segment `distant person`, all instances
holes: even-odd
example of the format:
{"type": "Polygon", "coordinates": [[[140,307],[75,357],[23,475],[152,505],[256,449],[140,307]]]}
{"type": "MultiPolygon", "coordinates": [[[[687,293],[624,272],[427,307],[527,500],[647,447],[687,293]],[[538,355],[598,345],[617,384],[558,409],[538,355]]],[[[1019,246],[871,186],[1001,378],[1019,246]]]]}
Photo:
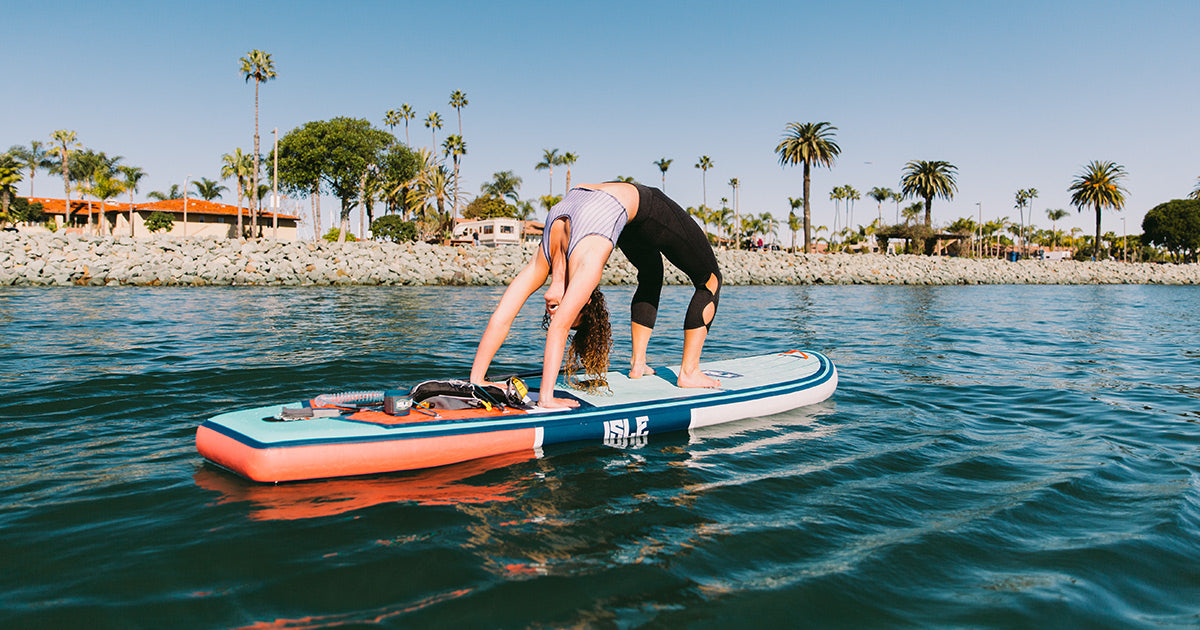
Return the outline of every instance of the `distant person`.
{"type": "Polygon", "coordinates": [[[554,388],[570,330],[575,329],[569,361],[581,361],[588,375],[599,376],[606,372],[611,336],[603,295],[598,289],[605,264],[617,245],[638,271],[638,284],[631,303],[632,349],[630,379],[655,373],[646,363],[646,349],[655,324],[663,280],[663,255],[688,276],[696,288],[684,318],[684,349],[677,381],[678,387],[718,387],[720,382],[699,370],[701,351],[718,304],[722,277],[714,253],[703,231],[679,205],[656,188],[621,182],[576,186],[548,213],[540,250],[510,284],[488,323],[475,356],[470,379],[477,384],[485,383],[486,373],[524,302],[550,278],[552,283],[545,293],[547,334],[539,406],[553,408],[577,406],[574,400],[554,398],[554,388]]]}

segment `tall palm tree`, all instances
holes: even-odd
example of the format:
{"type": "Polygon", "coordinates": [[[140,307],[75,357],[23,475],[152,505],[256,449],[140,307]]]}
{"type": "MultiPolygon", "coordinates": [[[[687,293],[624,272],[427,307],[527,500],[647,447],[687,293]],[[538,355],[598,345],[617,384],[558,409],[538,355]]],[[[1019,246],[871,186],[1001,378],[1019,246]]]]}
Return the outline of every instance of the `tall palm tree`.
{"type": "Polygon", "coordinates": [[[882,222],[882,203],[891,199],[894,192],[887,188],[874,187],[869,191],[867,193],[867,197],[876,201],[877,201],[878,219],[882,222]]]}
{"type": "Polygon", "coordinates": [[[759,231],[764,237],[769,236],[776,237],[780,223],[779,219],[769,212],[763,212],[758,215],[757,220],[759,231]]]}
{"type": "Polygon", "coordinates": [[[49,169],[56,165],[50,152],[45,148],[42,142],[33,139],[28,147],[20,146],[14,146],[9,152],[29,171],[29,196],[34,197],[34,179],[37,171],[41,169],[49,169]]]}
{"type": "Polygon", "coordinates": [[[438,146],[436,142],[436,131],[442,127],[442,117],[436,112],[430,112],[426,118],[424,123],[425,127],[431,129],[432,139],[432,143],[431,147],[435,148],[438,146]]]}
{"type": "MultiPolygon", "coordinates": [[[[253,168],[251,180],[251,190],[257,190],[260,170],[259,103],[259,89],[260,83],[276,78],[276,71],[270,54],[260,50],[254,49],[241,59],[241,71],[247,83],[253,79],[255,83],[255,124],[253,158],[253,168]]],[[[257,214],[260,209],[260,203],[255,203],[253,212],[254,222],[257,223],[257,214]]]]}
{"type": "Polygon", "coordinates": [[[1200,177],[1198,177],[1196,186],[1193,190],[1189,195],[1190,198],[1195,199],[1200,199],[1200,177]]]}
{"type": "Polygon", "coordinates": [[[394,130],[394,126],[403,122],[405,126],[406,136],[405,144],[410,146],[409,131],[409,121],[415,117],[415,112],[409,104],[405,103],[397,110],[389,110],[385,115],[384,122],[390,129],[394,130]]]}
{"type": "Polygon", "coordinates": [[[662,174],[662,185],[665,193],[665,176],[667,171],[673,160],[664,157],[659,160],[653,162],[660,170],[662,174]]]}
{"type": "Polygon", "coordinates": [[[64,227],[68,224],[72,210],[70,198],[69,158],[80,146],[75,132],[69,130],[57,130],[51,133],[51,140],[57,144],[58,160],[61,167],[65,200],[64,227]]]}
{"type": "Polygon", "coordinates": [[[1014,209],[1018,209],[1019,213],[1018,226],[1018,242],[1024,241],[1025,224],[1026,220],[1024,209],[1030,209],[1029,222],[1032,223],[1032,200],[1038,196],[1038,191],[1034,188],[1017,190],[1014,196],[1015,202],[1014,209]]]}
{"type": "MultiPolygon", "coordinates": [[[[733,212],[735,223],[738,221],[739,214],[738,193],[740,186],[739,178],[731,178],[728,183],[731,188],[732,193],[731,194],[733,212]]],[[[740,240],[735,248],[740,249],[740,240]]]]}
{"type": "Polygon", "coordinates": [[[160,191],[152,191],[146,195],[148,198],[161,201],[175,199],[181,199],[183,196],[179,184],[171,184],[170,188],[166,192],[160,191]]]}
{"type": "Polygon", "coordinates": [[[558,152],[558,148],[553,149],[544,149],[543,159],[535,165],[535,170],[549,170],[550,180],[550,185],[549,196],[553,196],[553,167],[558,164],[562,164],[562,157],[558,152]]]}
{"type": "Polygon", "coordinates": [[[830,200],[834,201],[835,205],[835,215],[833,224],[833,228],[836,233],[839,229],[840,217],[840,203],[845,197],[845,191],[843,186],[837,186],[832,189],[830,193],[830,200]]]}
{"type": "Polygon", "coordinates": [[[799,217],[795,214],[795,210],[802,208],[804,204],[804,199],[789,197],[788,200],[790,208],[789,215],[788,226],[792,234],[791,251],[795,253],[796,245],[796,234],[803,226],[799,217]]]}
{"type": "Polygon", "coordinates": [[[453,175],[454,181],[454,198],[452,219],[458,217],[459,183],[459,172],[460,158],[467,153],[467,146],[461,135],[454,134],[449,136],[443,143],[444,155],[452,159],[454,167],[453,175]]]}
{"type": "Polygon", "coordinates": [[[565,152],[561,157],[559,163],[566,167],[566,189],[568,192],[571,188],[571,167],[578,159],[578,155],[573,152],[565,152]]]}
{"type": "Polygon", "coordinates": [[[217,181],[211,180],[205,177],[201,177],[198,181],[192,182],[196,189],[199,197],[207,201],[221,198],[223,192],[227,190],[226,186],[222,185],[217,181]]]}
{"type": "Polygon", "coordinates": [[[252,167],[251,158],[239,147],[232,153],[222,155],[222,162],[221,175],[223,179],[234,179],[238,199],[237,222],[236,233],[240,239],[244,236],[243,224],[242,199],[251,195],[249,185],[246,180],[252,167]]]}
{"type": "Polygon", "coordinates": [[[828,122],[810,123],[792,123],[787,124],[783,139],[774,150],[780,157],[780,164],[803,164],[803,196],[804,202],[803,221],[806,253],[812,253],[810,193],[810,173],[813,165],[831,168],[840,152],[840,148],[833,139],[834,133],[837,129],[828,122]]]}
{"type": "Polygon", "coordinates": [[[694,165],[694,167],[702,170],[702,203],[707,206],[706,195],[706,174],[708,170],[714,167],[714,163],[710,157],[706,155],[699,156],[698,163],[694,165]]]}
{"type": "Polygon", "coordinates": [[[925,216],[924,221],[926,228],[932,228],[931,213],[932,201],[936,196],[950,201],[957,190],[956,177],[957,167],[945,161],[935,161],[915,160],[907,163],[904,168],[901,184],[902,193],[906,196],[918,197],[924,199],[925,216]]]}
{"type": "Polygon", "coordinates": [[[905,198],[902,192],[893,192],[891,198],[895,205],[896,217],[896,223],[899,223],[900,217],[900,209],[899,205],[905,198]]]}
{"type": "Polygon", "coordinates": [[[125,191],[129,193],[129,199],[130,203],[129,212],[129,219],[130,237],[134,237],[134,216],[133,195],[137,190],[140,180],[146,176],[146,173],[139,167],[127,165],[123,165],[118,168],[123,178],[122,184],[125,191]]]}
{"type": "Polygon", "coordinates": [[[1103,208],[1122,210],[1127,192],[1121,182],[1127,174],[1123,167],[1110,161],[1091,161],[1073,181],[1068,190],[1072,193],[1071,202],[1080,211],[1089,206],[1094,207],[1096,219],[1096,230],[1093,245],[1093,256],[1098,260],[1100,256],[1101,236],[1101,217],[1103,208]]]}
{"type": "Polygon", "coordinates": [[[1058,234],[1056,227],[1056,222],[1068,216],[1069,212],[1064,209],[1047,209],[1046,212],[1047,216],[1052,220],[1052,232],[1054,236],[1053,246],[1057,247],[1058,242],[1057,238],[1058,234]]]}
{"type": "Polygon", "coordinates": [[[458,136],[462,136],[461,113],[461,109],[469,104],[466,94],[459,90],[455,90],[450,94],[449,105],[457,111],[458,121],[458,136]]]}
{"type": "Polygon", "coordinates": [[[847,210],[846,227],[851,227],[853,223],[853,210],[854,202],[862,199],[860,192],[851,185],[848,184],[843,187],[843,194],[847,204],[847,210]]]}
{"type": "Polygon", "coordinates": [[[394,126],[400,123],[403,119],[398,111],[394,109],[391,109],[386,112],[383,119],[384,124],[389,127],[389,131],[394,134],[394,126]]]}

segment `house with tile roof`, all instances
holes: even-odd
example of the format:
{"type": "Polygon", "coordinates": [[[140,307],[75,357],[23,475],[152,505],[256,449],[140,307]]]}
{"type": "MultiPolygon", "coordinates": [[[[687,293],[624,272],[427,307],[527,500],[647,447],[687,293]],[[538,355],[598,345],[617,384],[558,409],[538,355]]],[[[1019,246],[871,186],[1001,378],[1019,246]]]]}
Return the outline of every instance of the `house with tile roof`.
{"type": "MultiPolygon", "coordinates": [[[[236,238],[239,211],[242,216],[243,231],[250,235],[251,219],[249,209],[200,199],[173,199],[132,204],[116,202],[105,202],[71,199],[69,213],[64,199],[29,197],[28,202],[42,204],[43,210],[60,229],[81,233],[120,236],[147,237],[151,234],[144,224],[152,212],[160,211],[172,215],[174,223],[168,235],[207,238],[236,238]]],[[[281,213],[277,215],[264,209],[258,219],[258,235],[279,240],[297,240],[299,216],[281,213]]],[[[44,229],[39,226],[22,228],[32,230],[44,229]]]]}

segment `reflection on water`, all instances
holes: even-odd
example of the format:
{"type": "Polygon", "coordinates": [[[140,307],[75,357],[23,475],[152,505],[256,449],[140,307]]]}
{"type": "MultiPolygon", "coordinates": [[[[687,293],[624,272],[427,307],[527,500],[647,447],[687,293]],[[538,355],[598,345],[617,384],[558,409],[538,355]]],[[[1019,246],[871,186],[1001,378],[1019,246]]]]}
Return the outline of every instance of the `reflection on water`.
{"type": "MultiPolygon", "coordinates": [[[[0,376],[8,412],[0,426],[0,627],[461,627],[797,626],[836,627],[1004,627],[1193,628],[1200,612],[1200,404],[1197,287],[923,287],[727,287],[704,354],[715,359],[800,347],[825,352],[840,369],[835,398],[809,409],[610,446],[576,443],[425,471],[279,485],[253,484],[202,462],[193,445],[196,425],[216,413],[332,391],[381,387],[464,373],[500,288],[202,288],[0,289],[0,376]]],[[[498,357],[493,371],[525,370],[540,362],[543,339],[535,295],[498,357]]],[[[650,352],[652,365],[677,364],[688,288],[666,287],[650,352]]],[[[614,318],[614,365],[628,362],[627,287],[605,287],[614,318]]]]}

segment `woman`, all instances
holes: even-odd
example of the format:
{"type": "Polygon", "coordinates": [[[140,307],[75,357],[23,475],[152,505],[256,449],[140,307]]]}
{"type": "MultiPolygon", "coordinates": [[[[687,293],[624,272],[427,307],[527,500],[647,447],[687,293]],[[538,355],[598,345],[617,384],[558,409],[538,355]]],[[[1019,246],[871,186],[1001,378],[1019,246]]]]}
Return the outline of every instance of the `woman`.
{"type": "Polygon", "coordinates": [[[582,327],[576,334],[588,337],[607,331],[581,319],[587,305],[594,304],[605,264],[616,245],[638,270],[638,285],[631,307],[633,348],[630,379],[654,372],[646,364],[646,351],[656,318],[663,277],[662,255],[687,274],[697,288],[686,315],[683,360],[677,383],[681,387],[717,387],[719,382],[699,371],[700,354],[718,302],[721,277],[714,254],[703,233],[686,212],[657,189],[621,182],[575,186],[549,213],[544,230],[541,250],[512,281],[489,321],[473,363],[471,382],[484,384],[486,372],[524,302],[551,277],[551,284],[545,295],[548,322],[539,405],[546,408],[576,407],[576,400],[554,398],[554,388],[571,328],[582,327]]]}

